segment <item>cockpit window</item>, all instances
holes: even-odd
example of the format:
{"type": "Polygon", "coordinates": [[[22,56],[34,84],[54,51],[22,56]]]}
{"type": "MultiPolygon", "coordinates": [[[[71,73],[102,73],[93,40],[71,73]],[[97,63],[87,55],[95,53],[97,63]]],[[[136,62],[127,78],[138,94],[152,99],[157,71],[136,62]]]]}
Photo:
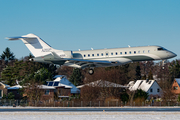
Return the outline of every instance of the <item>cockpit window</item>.
{"type": "Polygon", "coordinates": [[[158,51],[163,50],[167,50],[165,48],[161,47],[162,48],[158,48],[157,47],[158,51]]]}
{"type": "Polygon", "coordinates": [[[163,50],[163,48],[158,48],[158,50],[163,50]]]}

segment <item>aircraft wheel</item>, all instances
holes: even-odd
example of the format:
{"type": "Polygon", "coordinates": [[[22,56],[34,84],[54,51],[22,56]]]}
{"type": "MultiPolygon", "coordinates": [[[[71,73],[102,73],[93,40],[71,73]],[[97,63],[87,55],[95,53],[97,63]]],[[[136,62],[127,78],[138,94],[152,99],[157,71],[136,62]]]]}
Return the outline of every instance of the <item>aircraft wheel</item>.
{"type": "Polygon", "coordinates": [[[94,70],[93,69],[89,69],[88,73],[91,75],[94,74],[94,70]]]}

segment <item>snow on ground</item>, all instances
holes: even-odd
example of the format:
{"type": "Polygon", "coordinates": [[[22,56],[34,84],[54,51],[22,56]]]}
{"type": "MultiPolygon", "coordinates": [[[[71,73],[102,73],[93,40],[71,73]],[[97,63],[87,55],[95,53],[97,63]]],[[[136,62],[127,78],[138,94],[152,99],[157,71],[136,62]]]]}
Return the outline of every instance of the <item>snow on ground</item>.
{"type": "Polygon", "coordinates": [[[162,120],[160,119],[167,120],[178,120],[180,117],[180,112],[0,112],[0,120],[132,120],[130,119],[137,120],[162,120]]]}

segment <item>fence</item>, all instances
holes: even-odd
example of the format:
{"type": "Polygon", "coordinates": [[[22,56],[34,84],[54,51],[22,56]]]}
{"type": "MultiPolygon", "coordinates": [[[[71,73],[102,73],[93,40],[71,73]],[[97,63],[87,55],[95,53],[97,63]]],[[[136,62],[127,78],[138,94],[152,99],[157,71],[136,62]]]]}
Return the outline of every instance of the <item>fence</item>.
{"type": "Polygon", "coordinates": [[[0,100],[0,106],[20,106],[25,107],[29,106],[40,107],[134,107],[157,106],[161,107],[162,106],[180,106],[180,102],[170,101],[158,101],[160,102],[154,101],[156,102],[152,101],[137,102],[131,102],[133,103],[118,101],[86,101],[51,101],[53,102],[45,101],[37,101],[19,100],[0,100]]]}

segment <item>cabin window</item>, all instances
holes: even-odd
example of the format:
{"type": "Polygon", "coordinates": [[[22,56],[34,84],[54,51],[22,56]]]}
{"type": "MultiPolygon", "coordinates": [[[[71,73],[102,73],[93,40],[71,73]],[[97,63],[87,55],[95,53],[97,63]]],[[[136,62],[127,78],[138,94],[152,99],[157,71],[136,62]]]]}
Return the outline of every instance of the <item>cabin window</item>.
{"type": "Polygon", "coordinates": [[[136,54],[136,51],[134,51],[134,54],[136,54]]]}
{"type": "Polygon", "coordinates": [[[148,50],[148,53],[150,53],[150,50],[148,50]]]}
{"type": "Polygon", "coordinates": [[[124,53],[127,54],[127,52],[124,53]]]}
{"type": "Polygon", "coordinates": [[[103,53],[101,53],[101,56],[103,56],[103,53]]]}
{"type": "Polygon", "coordinates": [[[151,87],[150,92],[153,92],[153,89],[151,87]]]}
{"type": "Polygon", "coordinates": [[[113,53],[110,54],[113,55],[113,53]]]}
{"type": "Polygon", "coordinates": [[[122,55],[122,52],[119,53],[122,55]]]}
{"type": "Polygon", "coordinates": [[[116,54],[117,55],[118,55],[117,51],[116,54]]]}
{"type": "Polygon", "coordinates": [[[50,90],[45,90],[45,95],[49,95],[50,94],[50,90]]]}
{"type": "Polygon", "coordinates": [[[94,54],[91,55],[94,57],[94,54]]]}
{"type": "Polygon", "coordinates": [[[90,57],[90,54],[88,54],[88,57],[90,57]]]}
{"type": "Polygon", "coordinates": [[[160,89],[158,87],[157,92],[160,92],[160,89]]]}
{"type": "Polygon", "coordinates": [[[129,51],[129,54],[131,54],[131,51],[129,51]]]}
{"type": "Polygon", "coordinates": [[[86,55],[83,56],[86,57],[86,55]]]}
{"type": "Polygon", "coordinates": [[[145,53],[145,50],[143,50],[143,53],[145,53]]]}
{"type": "Polygon", "coordinates": [[[108,53],[106,53],[106,56],[108,56],[108,53]]]}
{"type": "Polygon", "coordinates": [[[137,52],[140,53],[140,51],[137,52]]]}
{"type": "Polygon", "coordinates": [[[99,54],[96,55],[99,56],[99,54]]]}

